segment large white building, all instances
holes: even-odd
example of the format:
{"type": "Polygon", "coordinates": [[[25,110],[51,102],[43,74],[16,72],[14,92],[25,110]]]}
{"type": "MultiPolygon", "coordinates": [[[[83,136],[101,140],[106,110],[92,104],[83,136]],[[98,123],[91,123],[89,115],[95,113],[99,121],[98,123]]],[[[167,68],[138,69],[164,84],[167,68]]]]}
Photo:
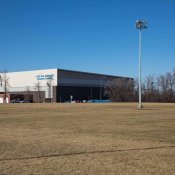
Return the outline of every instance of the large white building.
{"type": "MultiPolygon", "coordinates": [[[[7,92],[8,96],[7,101],[9,102],[29,100],[33,102],[44,102],[46,101],[59,102],[69,101],[71,96],[74,100],[102,99],[106,97],[103,96],[103,88],[107,81],[110,81],[117,78],[124,78],[128,80],[132,78],[114,76],[108,75],[91,73],[59,69],[47,69],[43,70],[26,71],[20,72],[10,72],[5,74],[8,80],[7,92]]],[[[4,102],[4,86],[3,75],[1,72],[0,77],[0,103],[4,102]]]]}

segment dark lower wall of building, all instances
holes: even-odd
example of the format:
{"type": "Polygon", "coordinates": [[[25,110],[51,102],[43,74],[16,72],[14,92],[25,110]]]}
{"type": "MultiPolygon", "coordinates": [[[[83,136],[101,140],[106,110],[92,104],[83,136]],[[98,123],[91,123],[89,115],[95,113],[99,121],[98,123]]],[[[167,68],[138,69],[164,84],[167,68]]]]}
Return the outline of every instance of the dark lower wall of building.
{"type": "MultiPolygon", "coordinates": [[[[57,100],[55,101],[60,102],[70,101],[70,96],[73,96],[73,100],[81,101],[82,100],[101,99],[100,98],[100,87],[89,87],[73,86],[57,86],[56,89],[57,87],[57,92],[56,94],[57,100]]],[[[106,99],[103,94],[103,88],[102,91],[102,99],[106,99]]]]}
{"type": "Polygon", "coordinates": [[[31,102],[38,103],[42,102],[41,103],[45,102],[45,93],[44,91],[40,91],[40,95],[39,92],[35,91],[30,91],[30,93],[29,93],[25,91],[23,92],[12,92],[10,93],[10,97],[11,99],[9,100],[21,100],[19,101],[25,100],[29,100],[31,102]]]}

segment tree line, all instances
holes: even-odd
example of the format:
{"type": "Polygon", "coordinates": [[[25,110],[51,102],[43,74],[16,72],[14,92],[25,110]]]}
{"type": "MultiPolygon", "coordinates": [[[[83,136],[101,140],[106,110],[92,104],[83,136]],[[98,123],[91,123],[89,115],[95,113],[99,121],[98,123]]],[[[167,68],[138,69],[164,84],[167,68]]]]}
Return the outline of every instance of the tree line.
{"type": "MultiPolygon", "coordinates": [[[[142,101],[145,102],[163,102],[174,103],[175,101],[175,68],[170,71],[164,74],[162,74],[158,76],[150,75],[146,77],[145,78],[142,82],[142,101]]],[[[107,82],[104,88],[104,96],[114,102],[134,102],[138,101],[139,92],[138,79],[133,79],[119,78],[112,81],[107,82]]],[[[10,86],[9,83],[9,79],[7,75],[7,71],[2,71],[0,77],[0,85],[3,89],[4,93],[4,98],[5,102],[8,95],[8,90],[10,86]]],[[[42,89],[40,81],[38,81],[34,86],[35,89],[38,93],[38,102],[42,102],[42,94],[41,96],[42,89]]],[[[52,78],[50,81],[49,79],[47,83],[48,91],[48,98],[51,99],[52,78]]],[[[31,98],[31,93],[29,87],[27,87],[26,92],[26,97],[31,98]]]]}
{"type": "MultiPolygon", "coordinates": [[[[146,77],[145,78],[142,82],[142,101],[145,102],[163,102],[174,103],[175,101],[175,68],[170,71],[164,74],[162,74],[158,76],[150,75],[146,77]]],[[[130,102],[134,102],[138,101],[139,92],[138,79],[136,78],[135,80],[118,78],[119,79],[114,79],[113,81],[109,82],[105,85],[104,91],[104,95],[108,98],[115,102],[130,102]]]]}

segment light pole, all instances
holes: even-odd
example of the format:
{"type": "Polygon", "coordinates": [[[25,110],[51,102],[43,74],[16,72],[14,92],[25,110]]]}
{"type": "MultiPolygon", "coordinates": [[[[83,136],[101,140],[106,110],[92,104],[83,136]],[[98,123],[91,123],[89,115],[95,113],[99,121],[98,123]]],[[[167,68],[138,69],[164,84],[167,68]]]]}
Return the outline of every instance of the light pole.
{"type": "Polygon", "coordinates": [[[141,88],[141,68],[142,60],[141,58],[142,54],[141,56],[142,46],[142,29],[145,29],[149,27],[147,27],[147,23],[146,21],[138,20],[136,22],[136,27],[139,31],[139,103],[138,108],[140,109],[144,106],[142,106],[141,91],[142,91],[141,88]]]}

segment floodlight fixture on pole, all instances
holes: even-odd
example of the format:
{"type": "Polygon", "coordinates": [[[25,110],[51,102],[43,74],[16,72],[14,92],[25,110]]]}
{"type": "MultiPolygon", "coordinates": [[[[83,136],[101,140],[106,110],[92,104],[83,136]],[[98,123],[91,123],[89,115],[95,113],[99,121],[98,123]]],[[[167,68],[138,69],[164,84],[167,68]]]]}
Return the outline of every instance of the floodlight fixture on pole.
{"type": "Polygon", "coordinates": [[[142,58],[142,30],[148,28],[147,23],[146,21],[138,20],[136,22],[136,27],[139,31],[139,103],[138,107],[140,110],[143,106],[142,105],[142,97],[141,95],[142,91],[141,87],[142,85],[141,80],[142,82],[141,76],[141,72],[142,60],[141,56],[142,58]]]}

